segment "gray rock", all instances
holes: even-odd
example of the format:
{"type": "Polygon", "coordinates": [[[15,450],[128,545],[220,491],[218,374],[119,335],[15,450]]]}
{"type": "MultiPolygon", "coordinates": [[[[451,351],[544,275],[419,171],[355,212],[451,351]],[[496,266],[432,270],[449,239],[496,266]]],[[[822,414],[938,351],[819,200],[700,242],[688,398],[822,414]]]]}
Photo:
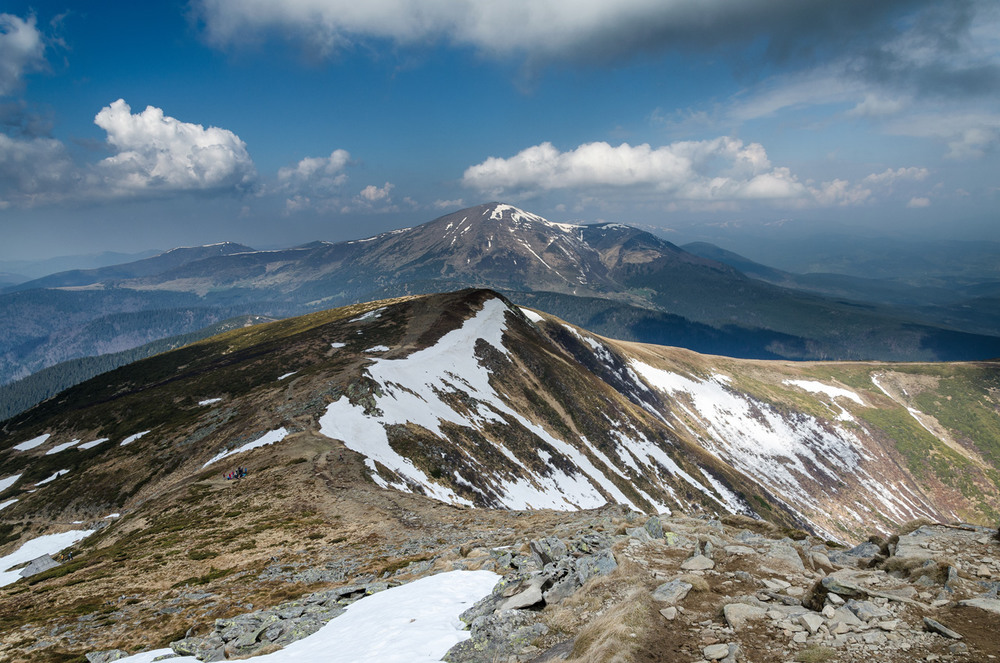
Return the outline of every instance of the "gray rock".
{"type": "Polygon", "coordinates": [[[765,608],[739,603],[732,603],[724,606],[723,610],[724,616],[726,621],[733,630],[738,631],[750,620],[763,619],[766,614],[765,608]]]}
{"type": "Polygon", "coordinates": [[[714,568],[715,564],[712,560],[704,555],[696,555],[684,561],[680,566],[681,569],[686,570],[709,570],[714,568]]]}
{"type": "Polygon", "coordinates": [[[715,644],[713,645],[709,645],[703,648],[702,652],[705,659],[711,661],[725,659],[729,654],[729,644],[715,644]]]}
{"type": "Polygon", "coordinates": [[[962,635],[929,617],[924,617],[923,622],[927,630],[944,636],[949,638],[958,640],[962,639],[962,635]]]}
{"type": "Polygon", "coordinates": [[[880,546],[870,542],[865,542],[847,551],[835,551],[828,554],[828,558],[834,563],[843,566],[856,568],[859,561],[866,563],[880,553],[880,546]]]}
{"type": "Polygon", "coordinates": [[[530,607],[543,602],[544,598],[540,585],[532,584],[522,591],[515,595],[509,598],[498,606],[497,612],[502,612],[530,607]]]}
{"type": "Polygon", "coordinates": [[[626,533],[628,536],[643,542],[648,542],[653,540],[653,538],[645,527],[635,527],[633,528],[626,528],[626,533]]]}
{"type": "Polygon", "coordinates": [[[574,566],[577,577],[581,585],[585,583],[591,577],[607,575],[616,569],[618,565],[611,550],[603,550],[595,554],[582,557],[575,561],[574,566]]]}
{"type": "Polygon", "coordinates": [[[664,538],[664,532],[661,521],[658,517],[654,516],[648,519],[644,527],[652,538],[656,539],[660,539],[664,538]]]}
{"type": "Polygon", "coordinates": [[[823,623],[824,619],[821,615],[811,612],[801,615],[799,618],[800,623],[807,628],[810,634],[815,634],[823,623]]]}
{"type": "Polygon", "coordinates": [[[958,606],[965,606],[978,608],[995,614],[1000,615],[1000,600],[985,598],[971,598],[973,599],[962,600],[958,602],[958,606]]]}
{"type": "Polygon", "coordinates": [[[566,556],[568,549],[565,543],[556,537],[548,537],[543,539],[530,541],[529,546],[533,558],[537,565],[541,568],[566,556]]]}
{"type": "Polygon", "coordinates": [[[548,589],[543,592],[546,604],[553,604],[558,603],[574,594],[581,586],[575,573],[568,573],[561,579],[557,581],[548,589]]]}
{"type": "Polygon", "coordinates": [[[86,658],[89,663],[107,663],[121,659],[129,656],[129,653],[120,649],[114,649],[95,652],[86,653],[86,658]]]}
{"type": "Polygon", "coordinates": [[[847,602],[846,607],[858,617],[862,622],[868,622],[876,619],[880,620],[892,617],[892,613],[868,601],[860,601],[852,599],[847,602]]]}
{"type": "Polygon", "coordinates": [[[671,581],[664,583],[657,587],[652,594],[652,598],[657,601],[673,604],[683,600],[694,586],[679,579],[676,579],[671,581]]]}
{"type": "Polygon", "coordinates": [[[510,611],[479,617],[471,624],[471,637],[451,648],[442,659],[450,663],[479,663],[483,661],[504,661],[516,656],[534,640],[547,632],[547,627],[537,622],[534,613],[519,611],[510,611]]]}
{"type": "Polygon", "coordinates": [[[761,561],[762,568],[770,570],[777,573],[805,573],[805,568],[797,551],[794,547],[786,545],[773,545],[761,561]]]}

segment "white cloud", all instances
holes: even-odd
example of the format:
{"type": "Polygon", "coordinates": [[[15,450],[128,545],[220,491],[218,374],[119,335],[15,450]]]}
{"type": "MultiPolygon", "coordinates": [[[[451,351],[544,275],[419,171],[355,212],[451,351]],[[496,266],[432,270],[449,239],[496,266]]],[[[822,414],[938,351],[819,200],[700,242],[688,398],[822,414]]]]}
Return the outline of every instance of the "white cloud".
{"type": "Polygon", "coordinates": [[[466,206],[463,198],[459,198],[452,200],[446,200],[440,199],[436,200],[432,203],[432,207],[439,210],[454,208],[462,208],[466,206]]]}
{"type": "Polygon", "coordinates": [[[278,192],[286,196],[285,209],[287,213],[309,210],[328,211],[341,207],[340,190],[349,177],[345,171],[351,160],[350,153],[342,149],[336,149],[327,157],[305,157],[293,167],[281,168],[278,172],[278,192]]]}
{"type": "Polygon", "coordinates": [[[671,209],[685,207],[703,210],[736,210],[739,202],[767,202],[779,206],[846,206],[863,204],[873,200],[876,189],[883,195],[890,194],[894,184],[924,180],[930,174],[926,168],[904,167],[870,175],[855,183],[842,179],[820,182],[801,180],[786,167],[773,166],[763,146],[728,137],[721,137],[712,140],[676,142],[656,149],[646,144],[634,146],[624,143],[616,147],[603,142],[585,144],[564,153],[548,142],[528,148],[507,159],[492,157],[465,170],[464,185],[492,194],[515,193],[528,196],[547,191],[568,190],[588,196],[599,190],[605,197],[614,196],[614,190],[625,191],[632,200],[640,196],[657,198],[671,209]]]}
{"type": "Polygon", "coordinates": [[[928,169],[915,167],[902,167],[895,170],[889,168],[881,173],[871,174],[864,178],[864,183],[875,185],[890,186],[899,181],[921,181],[927,178],[929,174],[928,169]]]}
{"type": "Polygon", "coordinates": [[[347,176],[344,170],[350,160],[350,154],[346,150],[338,149],[332,152],[329,157],[305,157],[293,168],[286,167],[279,170],[278,175],[279,182],[291,186],[299,186],[307,184],[313,188],[319,187],[326,189],[338,187],[346,181],[347,176]]]}
{"type": "Polygon", "coordinates": [[[604,142],[587,143],[567,152],[561,152],[548,142],[528,148],[508,159],[492,157],[466,170],[462,179],[465,185],[496,194],[512,191],[536,192],[541,190],[636,187],[652,189],[674,199],[691,200],[789,199],[806,195],[806,188],[785,168],[773,168],[762,145],[755,143],[745,144],[737,139],[721,137],[711,140],[678,142],[656,148],[646,144],[634,146],[624,143],[616,147],[604,142]]]}
{"type": "Polygon", "coordinates": [[[0,95],[6,95],[19,88],[23,74],[30,71],[42,69],[47,65],[44,55],[45,46],[41,34],[36,26],[35,16],[29,16],[26,21],[12,14],[0,13],[0,95]]]}
{"type": "Polygon", "coordinates": [[[893,115],[897,114],[906,108],[907,102],[901,98],[893,98],[885,97],[877,93],[867,93],[862,101],[858,102],[856,106],[847,113],[850,115],[860,117],[879,117],[893,115]]]}
{"type": "Polygon", "coordinates": [[[395,186],[387,181],[382,187],[377,187],[374,185],[369,185],[362,189],[359,195],[362,199],[372,203],[380,201],[389,201],[390,190],[395,186]]]}
{"type": "Polygon", "coordinates": [[[197,191],[247,188],[257,176],[243,141],[233,132],[216,127],[205,128],[201,125],[186,123],[165,115],[161,109],[149,105],[142,113],[133,114],[125,100],[119,99],[101,110],[94,119],[95,123],[107,132],[109,144],[117,153],[101,161],[97,168],[105,182],[116,194],[133,194],[170,191],[197,191]]]}
{"type": "Polygon", "coordinates": [[[932,202],[926,197],[914,197],[910,199],[907,205],[908,208],[921,208],[928,207],[932,202]]]}
{"type": "Polygon", "coordinates": [[[24,206],[55,201],[68,195],[76,186],[81,176],[61,141],[49,138],[16,138],[0,133],[0,209],[14,204],[24,206]]]}
{"type": "Polygon", "coordinates": [[[981,112],[964,113],[943,111],[938,113],[928,113],[902,118],[888,125],[887,130],[893,134],[937,139],[946,142],[948,150],[945,156],[952,159],[973,159],[982,157],[988,152],[1000,146],[1000,114],[981,112]]]}

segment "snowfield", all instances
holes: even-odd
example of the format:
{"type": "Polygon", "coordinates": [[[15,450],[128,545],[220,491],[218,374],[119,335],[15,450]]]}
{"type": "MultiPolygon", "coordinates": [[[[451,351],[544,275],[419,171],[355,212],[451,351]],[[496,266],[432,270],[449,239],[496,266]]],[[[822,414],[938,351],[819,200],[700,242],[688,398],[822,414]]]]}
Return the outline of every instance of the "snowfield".
{"type": "Polygon", "coordinates": [[[73,545],[96,531],[97,530],[71,530],[65,532],[40,536],[26,542],[16,551],[6,556],[0,558],[0,586],[5,586],[16,582],[20,577],[19,573],[20,569],[9,570],[13,567],[19,567],[40,556],[46,554],[53,555],[73,545]]]}
{"type": "Polygon", "coordinates": [[[50,434],[44,434],[39,436],[18,444],[13,447],[14,450],[25,451],[30,450],[44,444],[46,440],[50,437],[50,434]]]}
{"type": "MultiPolygon", "coordinates": [[[[276,652],[251,659],[265,663],[427,663],[439,661],[451,647],[471,637],[458,616],[493,589],[500,576],[488,571],[453,571],[431,576],[363,598],[349,606],[344,614],[332,620],[317,632],[276,652]]],[[[119,663],[150,663],[157,657],[174,653],[169,649],[159,649],[119,659],[119,663]]],[[[194,657],[178,657],[169,659],[173,663],[198,663],[194,657]]]]}

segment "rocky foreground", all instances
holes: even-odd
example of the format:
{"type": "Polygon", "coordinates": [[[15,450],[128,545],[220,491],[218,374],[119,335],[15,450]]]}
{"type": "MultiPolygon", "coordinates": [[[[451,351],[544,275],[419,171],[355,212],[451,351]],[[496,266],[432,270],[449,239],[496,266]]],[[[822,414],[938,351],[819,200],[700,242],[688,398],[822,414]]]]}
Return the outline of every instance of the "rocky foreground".
{"type": "MultiPolygon", "coordinates": [[[[1000,657],[1000,544],[995,530],[975,526],[913,523],[887,541],[874,539],[850,549],[747,518],[652,517],[609,507],[587,519],[556,526],[548,535],[497,548],[463,546],[362,582],[348,582],[268,608],[217,620],[209,633],[192,633],[170,645],[176,653],[212,662],[270,652],[317,630],[358,598],[431,573],[454,569],[488,569],[503,575],[491,594],[461,615],[473,637],[453,648],[444,659],[452,663],[576,661],[846,661],[987,661],[1000,657]]],[[[113,649],[86,655],[92,663],[114,660],[126,652],[113,649]]]]}

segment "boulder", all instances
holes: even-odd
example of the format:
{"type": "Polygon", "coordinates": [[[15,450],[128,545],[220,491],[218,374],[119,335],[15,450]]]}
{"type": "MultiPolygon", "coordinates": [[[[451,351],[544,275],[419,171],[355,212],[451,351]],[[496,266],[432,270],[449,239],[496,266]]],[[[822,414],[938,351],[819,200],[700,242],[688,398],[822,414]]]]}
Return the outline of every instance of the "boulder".
{"type": "Polygon", "coordinates": [[[683,600],[694,586],[677,578],[671,581],[664,583],[657,587],[652,594],[652,598],[657,601],[673,604],[683,600]]]}
{"type": "Polygon", "coordinates": [[[965,606],[978,608],[995,614],[1000,616],[1000,600],[987,598],[971,598],[973,599],[962,600],[958,602],[958,606],[965,606]]]}
{"type": "Polygon", "coordinates": [[[556,537],[547,537],[543,539],[530,541],[529,546],[533,560],[536,562],[539,568],[544,568],[546,565],[565,557],[568,551],[566,544],[556,537]]]}
{"type": "Polygon", "coordinates": [[[924,617],[923,622],[926,630],[936,633],[949,638],[958,640],[962,639],[962,635],[929,617],[924,617]]]}
{"type": "Polygon", "coordinates": [[[709,558],[704,555],[696,555],[684,561],[680,566],[681,569],[686,570],[707,570],[714,569],[715,563],[709,558]]]}
{"type": "Polygon", "coordinates": [[[549,631],[545,625],[537,622],[534,613],[519,611],[509,611],[480,617],[471,624],[471,637],[451,648],[442,659],[449,663],[479,663],[483,661],[505,661],[517,656],[537,638],[549,631]]]}
{"type": "Polygon", "coordinates": [[[578,558],[573,565],[578,579],[581,585],[585,583],[591,577],[607,575],[616,569],[618,565],[611,550],[603,550],[595,554],[578,558]]]}
{"type": "Polygon", "coordinates": [[[713,645],[709,645],[703,648],[702,652],[705,659],[709,661],[721,660],[729,656],[729,644],[713,644],[713,645]]]}
{"type": "Polygon", "coordinates": [[[664,538],[664,532],[661,521],[658,517],[654,516],[648,519],[644,527],[651,537],[655,539],[660,539],[664,538]]]}
{"type": "Polygon", "coordinates": [[[766,615],[766,611],[764,608],[742,603],[732,603],[724,606],[723,611],[725,619],[728,624],[734,631],[738,631],[750,620],[763,619],[766,615]]]}
{"type": "Polygon", "coordinates": [[[793,547],[788,545],[772,545],[761,561],[761,567],[772,572],[785,574],[792,573],[805,573],[805,568],[797,550],[793,547]]]}

